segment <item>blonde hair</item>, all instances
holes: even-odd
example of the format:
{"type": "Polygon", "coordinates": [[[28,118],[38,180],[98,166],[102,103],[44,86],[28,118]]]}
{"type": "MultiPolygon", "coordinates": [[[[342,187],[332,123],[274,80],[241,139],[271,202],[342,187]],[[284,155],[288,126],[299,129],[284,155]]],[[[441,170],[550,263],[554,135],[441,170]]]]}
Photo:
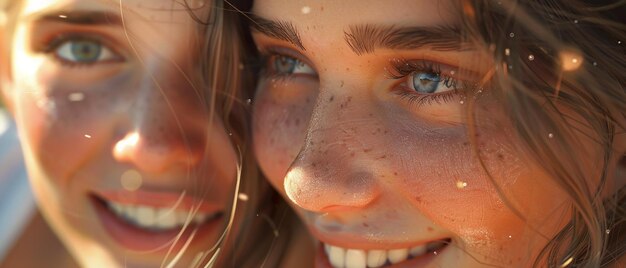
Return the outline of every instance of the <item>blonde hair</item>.
{"type": "Polygon", "coordinates": [[[569,197],[572,218],[560,232],[554,235],[535,261],[534,266],[565,267],[603,267],[613,264],[626,253],[626,190],[623,186],[625,178],[616,171],[626,165],[624,148],[616,148],[617,144],[624,144],[626,101],[625,81],[626,61],[624,57],[625,25],[620,22],[626,3],[622,1],[605,5],[592,5],[576,0],[543,0],[539,1],[493,0],[474,1],[464,0],[459,7],[466,38],[488,49],[494,59],[496,67],[490,80],[490,90],[497,95],[503,108],[530,155],[569,197]],[[591,178],[580,168],[587,160],[602,164],[598,177],[591,178]],[[601,155],[590,155],[581,148],[581,139],[592,142],[601,155]],[[620,189],[606,189],[607,185],[622,185],[620,189]],[[596,188],[591,188],[588,181],[599,182],[596,188]],[[607,199],[604,192],[612,193],[607,199]]]}

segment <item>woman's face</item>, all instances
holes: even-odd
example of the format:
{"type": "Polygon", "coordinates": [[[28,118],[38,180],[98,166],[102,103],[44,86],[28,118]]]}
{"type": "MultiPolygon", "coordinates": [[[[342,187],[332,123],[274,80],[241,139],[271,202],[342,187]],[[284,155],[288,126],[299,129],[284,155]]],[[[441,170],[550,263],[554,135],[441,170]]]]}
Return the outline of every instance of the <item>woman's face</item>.
{"type": "Polygon", "coordinates": [[[497,101],[495,95],[479,83],[494,67],[484,48],[478,48],[460,38],[457,7],[450,1],[362,1],[358,3],[339,1],[299,1],[255,0],[253,36],[258,49],[266,58],[265,71],[254,100],[254,144],[260,166],[270,181],[290,202],[320,244],[316,259],[317,267],[376,267],[393,264],[397,267],[528,267],[550,238],[561,228],[569,217],[565,195],[543,171],[527,157],[497,101]],[[472,102],[476,122],[475,134],[470,134],[468,106],[472,102]]]}
{"type": "MultiPolygon", "coordinates": [[[[32,185],[45,216],[65,243],[84,266],[112,267],[121,266],[139,266],[156,267],[171,262],[178,253],[185,253],[177,264],[190,267],[190,260],[211,247],[222,233],[236,171],[236,157],[219,115],[208,112],[210,94],[199,84],[198,51],[203,42],[201,25],[192,19],[188,10],[181,1],[163,0],[49,0],[26,0],[19,12],[10,52],[11,80],[4,92],[18,125],[32,185]]],[[[207,19],[210,9],[210,1],[186,1],[199,19],[207,19]]]]}

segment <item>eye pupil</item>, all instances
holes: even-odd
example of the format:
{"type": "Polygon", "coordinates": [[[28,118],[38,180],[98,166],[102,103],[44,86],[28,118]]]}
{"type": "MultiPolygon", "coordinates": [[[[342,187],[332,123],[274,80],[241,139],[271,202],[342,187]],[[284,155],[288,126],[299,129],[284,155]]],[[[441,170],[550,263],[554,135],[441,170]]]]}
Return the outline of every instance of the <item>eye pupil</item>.
{"type": "Polygon", "coordinates": [[[95,42],[91,41],[76,41],[71,43],[71,54],[75,57],[76,61],[83,62],[94,62],[98,60],[100,56],[102,49],[101,45],[95,42]]]}
{"type": "Polygon", "coordinates": [[[279,56],[277,60],[275,62],[275,68],[278,73],[292,73],[296,67],[297,63],[298,64],[297,60],[294,59],[289,57],[283,56],[279,56]]]}

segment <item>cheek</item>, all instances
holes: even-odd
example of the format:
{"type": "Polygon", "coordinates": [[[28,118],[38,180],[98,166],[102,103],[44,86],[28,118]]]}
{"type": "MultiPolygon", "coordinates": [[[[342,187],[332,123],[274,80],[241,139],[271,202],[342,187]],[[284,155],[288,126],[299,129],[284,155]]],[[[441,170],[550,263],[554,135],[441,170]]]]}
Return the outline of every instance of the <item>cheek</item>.
{"type": "Polygon", "coordinates": [[[16,113],[24,147],[40,168],[51,177],[58,179],[67,178],[82,163],[105,152],[112,133],[112,123],[117,111],[125,110],[121,106],[127,106],[127,102],[120,100],[129,98],[127,90],[122,86],[122,81],[127,81],[128,77],[115,77],[104,81],[77,83],[64,75],[55,67],[43,65],[28,81],[15,84],[16,113]]]}
{"type": "Polygon", "coordinates": [[[488,128],[480,130],[476,141],[484,166],[479,161],[476,150],[472,147],[464,128],[440,129],[434,132],[432,128],[421,129],[418,125],[396,131],[388,149],[397,152],[389,161],[385,175],[391,175],[390,187],[406,196],[417,210],[440,226],[455,233],[471,250],[483,253],[508,252],[528,253],[529,244],[532,251],[542,247],[545,241],[541,236],[553,236],[562,225],[563,209],[556,217],[554,213],[563,207],[564,198],[549,178],[536,167],[521,159],[510,138],[511,134],[501,129],[488,128]]]}
{"type": "Polygon", "coordinates": [[[253,122],[253,135],[256,155],[260,166],[264,173],[275,187],[282,190],[283,186],[283,179],[288,169],[302,148],[306,137],[306,132],[315,98],[308,88],[300,86],[280,85],[280,92],[273,88],[274,83],[265,81],[261,83],[254,101],[253,122]]]}

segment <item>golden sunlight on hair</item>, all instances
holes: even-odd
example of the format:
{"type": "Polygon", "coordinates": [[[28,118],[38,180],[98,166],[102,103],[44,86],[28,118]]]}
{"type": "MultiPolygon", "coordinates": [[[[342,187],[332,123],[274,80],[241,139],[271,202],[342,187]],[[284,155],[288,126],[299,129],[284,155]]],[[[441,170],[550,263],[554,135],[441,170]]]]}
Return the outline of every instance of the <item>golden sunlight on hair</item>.
{"type": "Polygon", "coordinates": [[[565,71],[572,71],[576,70],[581,66],[583,62],[583,58],[580,53],[577,52],[573,50],[563,50],[560,54],[560,58],[562,69],[565,71]]]}

